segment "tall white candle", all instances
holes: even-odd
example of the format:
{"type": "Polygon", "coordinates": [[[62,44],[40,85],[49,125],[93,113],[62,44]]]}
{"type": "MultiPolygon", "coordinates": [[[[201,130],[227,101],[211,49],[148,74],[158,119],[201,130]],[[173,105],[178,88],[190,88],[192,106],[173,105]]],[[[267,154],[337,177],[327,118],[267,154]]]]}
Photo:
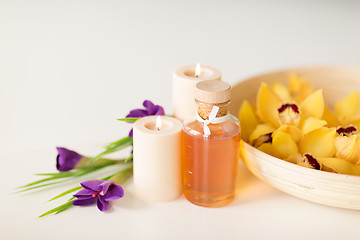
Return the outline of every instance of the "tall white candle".
{"type": "Polygon", "coordinates": [[[154,201],[168,201],[176,199],[182,193],[181,182],[181,139],[182,123],[178,119],[165,116],[148,116],[140,119],[135,122],[133,135],[134,175],[134,187],[137,196],[145,200],[154,201]]]}
{"type": "Polygon", "coordinates": [[[221,72],[214,68],[206,66],[198,65],[198,72],[196,72],[197,65],[192,65],[188,66],[184,66],[174,70],[173,75],[173,108],[174,116],[182,121],[194,118],[196,111],[197,106],[195,102],[195,87],[198,82],[205,80],[221,80],[221,72]]]}

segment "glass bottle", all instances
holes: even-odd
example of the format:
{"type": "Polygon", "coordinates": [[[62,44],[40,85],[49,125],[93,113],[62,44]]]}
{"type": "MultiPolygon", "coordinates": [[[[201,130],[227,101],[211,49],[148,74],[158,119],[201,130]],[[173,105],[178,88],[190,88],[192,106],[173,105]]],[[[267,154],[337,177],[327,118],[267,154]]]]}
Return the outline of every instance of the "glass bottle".
{"type": "Polygon", "coordinates": [[[196,86],[196,101],[198,105],[196,120],[184,123],[182,138],[182,171],[184,194],[189,201],[197,205],[208,207],[219,207],[229,203],[235,198],[235,190],[236,178],[238,170],[240,133],[240,128],[238,120],[233,116],[228,113],[228,105],[230,101],[230,92],[231,86],[225,82],[215,80],[199,82],[196,86]]]}

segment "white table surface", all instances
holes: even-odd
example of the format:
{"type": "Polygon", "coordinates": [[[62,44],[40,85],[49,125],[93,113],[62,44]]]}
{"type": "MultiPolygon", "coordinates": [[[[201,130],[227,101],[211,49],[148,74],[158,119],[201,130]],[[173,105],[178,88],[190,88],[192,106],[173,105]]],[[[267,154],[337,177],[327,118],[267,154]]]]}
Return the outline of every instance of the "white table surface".
{"type": "Polygon", "coordinates": [[[360,212],[323,206],[289,196],[258,180],[242,167],[237,199],[228,206],[216,209],[198,207],[187,202],[183,197],[173,202],[161,203],[144,202],[133,196],[131,180],[125,185],[126,197],[113,202],[110,212],[102,213],[94,207],[74,208],[59,215],[36,219],[38,215],[60,204],[63,200],[45,204],[46,200],[74,185],[70,184],[44,191],[21,195],[10,194],[15,187],[35,179],[34,173],[55,171],[56,146],[64,146],[86,155],[96,154],[108,143],[126,135],[130,126],[115,120],[126,115],[130,109],[140,106],[145,98],[164,106],[167,113],[172,113],[171,94],[171,76],[173,68],[198,62],[221,69],[224,80],[233,84],[247,77],[268,71],[291,67],[335,64],[350,65],[360,64],[360,2],[356,1],[235,1],[70,1],[36,1],[0,0],[0,136],[1,182],[0,239],[100,239],[104,238],[127,239],[353,239],[359,239],[360,212]]]}

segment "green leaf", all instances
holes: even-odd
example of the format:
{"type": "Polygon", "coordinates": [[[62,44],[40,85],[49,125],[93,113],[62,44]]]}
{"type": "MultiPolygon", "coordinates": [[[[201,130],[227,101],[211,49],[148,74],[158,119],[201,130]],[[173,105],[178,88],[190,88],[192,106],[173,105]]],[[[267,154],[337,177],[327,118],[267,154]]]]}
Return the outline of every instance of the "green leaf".
{"type": "Polygon", "coordinates": [[[72,207],[73,206],[72,203],[75,198],[76,197],[73,197],[69,199],[66,203],[59,206],[55,208],[50,210],[39,216],[38,217],[38,218],[46,216],[52,214],[57,214],[66,210],[72,207]]]}
{"type": "Polygon", "coordinates": [[[121,150],[127,147],[132,145],[133,141],[133,139],[129,137],[126,137],[110,144],[106,147],[106,150],[102,152],[93,158],[92,158],[91,162],[95,162],[100,159],[104,156],[111,153],[121,150]]]}
{"type": "Polygon", "coordinates": [[[133,159],[133,155],[132,153],[129,157],[124,160],[124,163],[126,163],[133,159]]]}
{"type": "Polygon", "coordinates": [[[127,122],[132,123],[138,120],[139,119],[141,118],[120,118],[122,119],[118,119],[116,120],[127,122]]]}
{"type": "Polygon", "coordinates": [[[65,181],[70,180],[70,177],[74,178],[83,176],[90,173],[101,169],[106,167],[120,163],[125,163],[123,162],[111,161],[101,165],[99,165],[86,168],[73,170],[74,171],[64,172],[55,173],[54,172],[53,177],[50,177],[33,182],[23,186],[17,188],[23,189],[14,193],[19,193],[36,189],[47,186],[65,182],[65,181]],[[41,183],[49,182],[49,181],[55,181],[50,183],[42,184],[41,183]],[[58,181],[54,180],[60,180],[58,181]]]}
{"type": "Polygon", "coordinates": [[[67,180],[63,180],[61,181],[53,182],[45,184],[35,186],[26,188],[18,191],[16,192],[15,193],[15,194],[25,192],[31,190],[33,190],[39,188],[48,186],[64,182],[67,180]]]}
{"type": "MultiPolygon", "coordinates": [[[[32,186],[37,185],[44,182],[55,180],[59,179],[59,177],[50,177],[36,181],[30,183],[19,187],[17,188],[27,188],[32,186]]],[[[61,176],[60,178],[62,178],[61,176]]]]}
{"type": "Polygon", "coordinates": [[[132,142],[132,138],[131,138],[127,136],[128,137],[125,137],[117,141],[111,143],[107,146],[104,148],[109,149],[116,148],[125,144],[129,142],[132,142]]]}
{"type": "Polygon", "coordinates": [[[74,192],[78,190],[80,190],[84,187],[81,186],[80,186],[73,188],[66,191],[54,197],[47,201],[49,202],[59,198],[68,194],[74,192]]]}

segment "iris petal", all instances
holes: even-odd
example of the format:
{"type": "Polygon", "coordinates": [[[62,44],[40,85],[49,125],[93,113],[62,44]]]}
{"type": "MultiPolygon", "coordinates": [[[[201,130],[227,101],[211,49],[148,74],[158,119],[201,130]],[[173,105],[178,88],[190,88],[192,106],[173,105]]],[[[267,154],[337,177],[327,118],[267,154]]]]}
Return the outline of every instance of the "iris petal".
{"type": "Polygon", "coordinates": [[[73,151],[61,147],[57,147],[58,155],[57,154],[56,164],[56,168],[60,171],[67,171],[72,170],[81,159],[83,156],[73,151]]]}
{"type": "Polygon", "coordinates": [[[93,179],[95,180],[87,180],[82,182],[81,185],[82,186],[86,189],[95,191],[96,192],[100,191],[101,189],[102,191],[102,187],[98,185],[101,185],[99,184],[103,183],[103,180],[99,180],[93,179]]]}
{"type": "Polygon", "coordinates": [[[95,193],[96,193],[96,191],[85,189],[83,189],[81,190],[74,195],[74,197],[90,196],[95,193]]]}
{"type": "Polygon", "coordinates": [[[156,105],[153,110],[152,114],[150,115],[164,115],[164,110],[161,106],[157,105],[156,105]]]}
{"type": "Polygon", "coordinates": [[[147,111],[143,109],[135,109],[131,111],[130,112],[126,117],[126,118],[130,118],[143,117],[148,115],[147,111]]]}
{"type": "Polygon", "coordinates": [[[107,192],[110,187],[114,184],[112,181],[105,181],[99,185],[103,186],[102,187],[102,191],[99,193],[104,196],[107,192]]]}
{"type": "Polygon", "coordinates": [[[143,105],[146,109],[147,110],[151,112],[155,106],[150,100],[145,100],[143,103],[143,105]]]}
{"type": "Polygon", "coordinates": [[[118,185],[114,184],[115,185],[112,185],[104,196],[104,200],[108,201],[118,199],[124,196],[124,191],[122,187],[118,185]]]}
{"type": "Polygon", "coordinates": [[[90,205],[94,203],[95,203],[96,199],[97,198],[91,197],[84,199],[77,199],[72,202],[72,205],[77,206],[83,206],[90,205]]]}
{"type": "Polygon", "coordinates": [[[99,210],[103,212],[103,211],[107,211],[105,210],[108,208],[109,202],[105,200],[104,200],[102,196],[99,196],[97,200],[97,206],[99,210]]]}

